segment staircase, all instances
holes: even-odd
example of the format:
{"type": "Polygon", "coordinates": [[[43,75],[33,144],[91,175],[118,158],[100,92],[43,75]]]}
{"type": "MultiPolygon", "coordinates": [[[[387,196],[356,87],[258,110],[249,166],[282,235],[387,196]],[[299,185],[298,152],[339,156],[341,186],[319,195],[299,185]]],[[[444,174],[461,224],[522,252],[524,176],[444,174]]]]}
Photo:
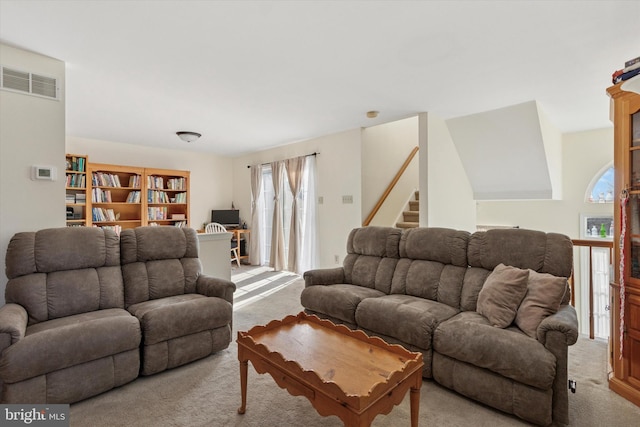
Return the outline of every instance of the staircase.
{"type": "Polygon", "coordinates": [[[397,228],[415,228],[419,226],[419,191],[415,191],[415,200],[409,201],[409,210],[403,212],[403,221],[395,223],[397,228]]]}

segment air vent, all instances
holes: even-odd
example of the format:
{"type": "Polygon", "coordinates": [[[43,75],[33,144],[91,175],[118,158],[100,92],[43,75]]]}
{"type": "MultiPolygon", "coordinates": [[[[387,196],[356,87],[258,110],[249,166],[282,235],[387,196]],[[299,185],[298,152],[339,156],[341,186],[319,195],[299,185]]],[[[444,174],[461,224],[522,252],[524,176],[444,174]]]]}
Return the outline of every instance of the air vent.
{"type": "Polygon", "coordinates": [[[2,71],[0,83],[0,87],[4,89],[32,95],[40,96],[52,99],[58,99],[58,94],[57,79],[23,71],[2,67],[2,71]]]}

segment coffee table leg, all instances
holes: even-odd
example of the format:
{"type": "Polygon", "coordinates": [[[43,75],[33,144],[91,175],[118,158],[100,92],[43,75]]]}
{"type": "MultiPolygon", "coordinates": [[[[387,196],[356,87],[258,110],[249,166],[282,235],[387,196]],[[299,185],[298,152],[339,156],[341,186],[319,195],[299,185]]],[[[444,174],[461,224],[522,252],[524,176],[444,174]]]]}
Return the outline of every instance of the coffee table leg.
{"type": "Polygon", "coordinates": [[[241,407],[237,409],[239,414],[244,414],[246,409],[246,403],[247,383],[248,365],[248,361],[246,360],[244,361],[240,361],[240,371],[241,393],[241,407]]]}
{"type": "Polygon", "coordinates": [[[419,415],[420,393],[420,387],[411,387],[410,390],[410,405],[411,423],[411,427],[418,427],[419,415]]]}

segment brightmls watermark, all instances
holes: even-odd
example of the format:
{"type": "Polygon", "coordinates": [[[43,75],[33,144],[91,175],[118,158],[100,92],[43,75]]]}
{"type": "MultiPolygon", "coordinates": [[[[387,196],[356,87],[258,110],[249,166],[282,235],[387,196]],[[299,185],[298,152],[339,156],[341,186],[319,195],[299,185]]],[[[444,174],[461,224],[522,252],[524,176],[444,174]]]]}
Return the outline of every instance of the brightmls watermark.
{"type": "Polygon", "coordinates": [[[4,404],[0,406],[0,426],[27,426],[50,427],[69,427],[69,414],[70,404],[40,404],[36,405],[32,404],[4,404]]]}

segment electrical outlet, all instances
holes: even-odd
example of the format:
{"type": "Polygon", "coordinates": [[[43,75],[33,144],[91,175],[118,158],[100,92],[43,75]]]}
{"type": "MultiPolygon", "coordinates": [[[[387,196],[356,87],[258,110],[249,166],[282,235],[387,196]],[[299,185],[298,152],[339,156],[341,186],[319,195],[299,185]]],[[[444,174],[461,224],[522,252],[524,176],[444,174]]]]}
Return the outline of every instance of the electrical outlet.
{"type": "Polygon", "coordinates": [[[334,255],[334,258],[335,264],[339,264],[339,255],[334,255]]]}
{"type": "Polygon", "coordinates": [[[319,205],[323,204],[324,198],[323,200],[323,196],[319,196],[318,199],[318,203],[319,205]]]}

